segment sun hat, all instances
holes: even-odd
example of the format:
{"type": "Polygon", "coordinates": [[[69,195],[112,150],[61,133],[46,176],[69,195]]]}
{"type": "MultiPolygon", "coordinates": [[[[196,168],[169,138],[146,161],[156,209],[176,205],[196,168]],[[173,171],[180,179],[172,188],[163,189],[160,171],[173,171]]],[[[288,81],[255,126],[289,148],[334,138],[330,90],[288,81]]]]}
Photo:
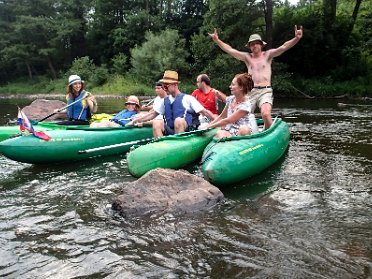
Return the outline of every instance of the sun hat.
{"type": "Polygon", "coordinates": [[[175,71],[167,70],[164,72],[163,79],[160,80],[161,83],[166,84],[170,84],[179,83],[178,77],[178,73],[175,71]]]}
{"type": "Polygon", "coordinates": [[[68,79],[68,86],[72,85],[78,82],[84,83],[85,82],[81,80],[80,76],[76,75],[70,75],[68,79]]]}
{"type": "Polygon", "coordinates": [[[249,47],[249,44],[254,41],[259,41],[265,46],[267,43],[266,42],[262,40],[261,36],[258,34],[252,34],[249,38],[249,39],[246,45],[244,46],[249,47]]]}
{"type": "Polygon", "coordinates": [[[140,107],[139,102],[139,101],[138,97],[137,97],[133,95],[129,96],[128,95],[127,102],[126,100],[125,105],[130,104],[134,104],[138,106],[139,107],[140,107]]]}

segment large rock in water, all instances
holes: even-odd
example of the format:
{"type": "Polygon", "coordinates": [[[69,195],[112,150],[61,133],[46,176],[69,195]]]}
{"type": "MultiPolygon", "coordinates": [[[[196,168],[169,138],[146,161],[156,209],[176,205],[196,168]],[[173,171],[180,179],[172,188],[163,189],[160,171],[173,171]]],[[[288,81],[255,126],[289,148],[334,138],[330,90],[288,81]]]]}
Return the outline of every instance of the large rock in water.
{"type": "Polygon", "coordinates": [[[122,216],[139,216],[153,214],[171,213],[177,215],[203,211],[207,210],[211,208],[224,198],[223,194],[219,189],[200,177],[191,174],[183,170],[175,170],[158,168],[148,172],[138,180],[131,183],[124,188],[121,195],[118,196],[112,205],[113,209],[119,211],[122,216]]]}
{"type": "MultiPolygon", "coordinates": [[[[36,99],[36,100],[32,102],[29,106],[27,106],[22,109],[23,111],[30,120],[39,120],[50,114],[54,112],[55,109],[59,109],[67,105],[63,102],[58,100],[56,100],[36,99]]],[[[60,119],[65,119],[68,117],[64,115],[66,114],[57,114],[48,118],[48,121],[60,119]]]]}

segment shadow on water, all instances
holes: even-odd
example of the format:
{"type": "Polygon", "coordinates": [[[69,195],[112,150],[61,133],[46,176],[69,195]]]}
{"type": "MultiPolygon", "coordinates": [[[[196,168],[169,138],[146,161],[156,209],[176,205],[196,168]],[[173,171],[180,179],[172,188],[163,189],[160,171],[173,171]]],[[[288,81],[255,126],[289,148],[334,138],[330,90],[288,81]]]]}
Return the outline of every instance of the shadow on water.
{"type": "MultiPolygon", "coordinates": [[[[262,172],[251,177],[237,184],[226,186],[220,188],[226,198],[238,201],[246,199],[255,199],[269,192],[274,191],[275,186],[277,178],[280,176],[282,169],[288,155],[288,148],[281,158],[276,162],[268,168],[262,172]]],[[[185,170],[196,175],[203,177],[201,170],[201,166],[198,162],[185,166],[185,170]]]]}
{"type": "Polygon", "coordinates": [[[66,163],[43,165],[37,165],[15,162],[0,155],[0,164],[8,167],[0,170],[0,191],[9,190],[13,189],[27,183],[31,183],[36,184],[40,181],[45,181],[52,180],[59,177],[68,180],[70,176],[74,177],[76,176],[83,180],[92,180],[100,178],[107,178],[113,181],[123,180],[124,181],[131,181],[136,180],[128,172],[126,160],[126,154],[115,155],[102,157],[95,157],[88,160],[77,161],[66,163]]]}

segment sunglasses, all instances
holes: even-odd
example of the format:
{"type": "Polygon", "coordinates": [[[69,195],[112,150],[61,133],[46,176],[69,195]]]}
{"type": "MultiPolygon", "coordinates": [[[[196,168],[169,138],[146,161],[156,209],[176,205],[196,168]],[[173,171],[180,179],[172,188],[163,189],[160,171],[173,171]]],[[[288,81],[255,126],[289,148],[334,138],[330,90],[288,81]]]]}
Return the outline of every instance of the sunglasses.
{"type": "Polygon", "coordinates": [[[168,90],[169,86],[175,85],[173,84],[164,84],[162,85],[164,90],[168,90]]]}

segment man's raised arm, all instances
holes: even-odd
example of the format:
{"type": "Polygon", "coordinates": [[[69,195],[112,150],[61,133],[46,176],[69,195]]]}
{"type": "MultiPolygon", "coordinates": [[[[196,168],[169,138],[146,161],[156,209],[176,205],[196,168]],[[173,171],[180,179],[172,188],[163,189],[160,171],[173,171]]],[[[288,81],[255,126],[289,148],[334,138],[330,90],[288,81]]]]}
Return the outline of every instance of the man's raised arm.
{"type": "Polygon", "coordinates": [[[214,30],[214,33],[208,33],[208,34],[217,45],[224,51],[235,58],[241,61],[245,61],[245,59],[247,54],[248,53],[239,51],[233,48],[229,45],[220,40],[218,34],[216,27],[214,30]]]}
{"type": "Polygon", "coordinates": [[[288,41],[287,41],[281,46],[275,49],[269,50],[268,52],[270,53],[270,57],[276,57],[280,55],[291,48],[299,42],[303,35],[303,28],[301,25],[299,30],[298,28],[297,30],[297,25],[295,25],[294,29],[295,33],[295,37],[288,41]]]}

